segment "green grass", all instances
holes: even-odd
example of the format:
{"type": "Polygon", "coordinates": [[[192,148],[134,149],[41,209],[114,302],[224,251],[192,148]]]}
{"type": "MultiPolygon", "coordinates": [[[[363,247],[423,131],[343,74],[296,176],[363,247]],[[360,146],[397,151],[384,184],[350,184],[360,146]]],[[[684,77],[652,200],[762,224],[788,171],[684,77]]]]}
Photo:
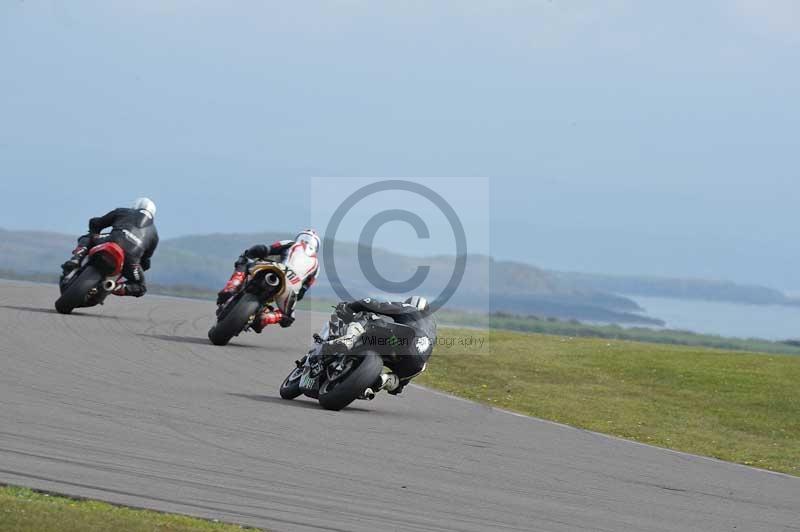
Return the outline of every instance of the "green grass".
{"type": "Polygon", "coordinates": [[[735,338],[670,329],[657,329],[645,327],[622,327],[618,325],[599,325],[582,323],[575,320],[563,320],[530,316],[522,316],[503,313],[495,313],[490,315],[446,310],[442,310],[437,313],[439,321],[455,327],[461,326],[565,336],[637,341],[664,344],[714,348],[741,351],[786,354],[800,354],[800,345],[796,342],[786,342],[772,341],[754,338],[735,338]]]}
{"type": "Polygon", "coordinates": [[[511,332],[444,329],[427,371],[417,382],[477,401],[542,418],[638,441],[800,476],[800,357],[749,353],[625,341],[552,336],[511,332]],[[484,348],[445,344],[448,339],[489,336],[484,348]]]}
{"type": "Polygon", "coordinates": [[[105,503],[86,500],[77,500],[39,493],[28,489],[15,487],[1,487],[0,492],[0,531],[29,532],[103,532],[107,531],[124,532],[227,532],[242,531],[243,527],[181,516],[115,506],[105,503]]]}

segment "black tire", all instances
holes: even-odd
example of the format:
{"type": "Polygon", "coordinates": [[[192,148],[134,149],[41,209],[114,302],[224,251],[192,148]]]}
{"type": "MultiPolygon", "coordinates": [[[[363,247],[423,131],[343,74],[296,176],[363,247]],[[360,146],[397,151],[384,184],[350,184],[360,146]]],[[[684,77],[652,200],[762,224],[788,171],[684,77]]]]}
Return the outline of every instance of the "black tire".
{"type": "Polygon", "coordinates": [[[89,264],[66,288],[60,297],[55,301],[55,309],[62,314],[70,314],[73,309],[84,306],[87,300],[88,292],[93,288],[97,286],[104,277],[101,273],[89,264]]]}
{"type": "Polygon", "coordinates": [[[240,298],[221,320],[216,323],[208,332],[208,336],[211,342],[215,345],[222,346],[227,345],[230,340],[241,332],[247,324],[251,316],[257,313],[262,305],[258,297],[252,294],[244,293],[240,298]]]}
{"type": "Polygon", "coordinates": [[[300,378],[302,374],[302,368],[295,368],[286,378],[281,385],[279,392],[281,397],[286,400],[293,400],[302,394],[299,383],[300,383],[300,378]]]}
{"type": "Polygon", "coordinates": [[[380,356],[372,352],[366,352],[361,359],[360,364],[340,381],[336,381],[336,385],[331,389],[327,389],[331,382],[325,382],[320,389],[319,398],[320,405],[325,409],[338,411],[346,407],[355,400],[379,378],[383,368],[383,362],[380,356]]]}

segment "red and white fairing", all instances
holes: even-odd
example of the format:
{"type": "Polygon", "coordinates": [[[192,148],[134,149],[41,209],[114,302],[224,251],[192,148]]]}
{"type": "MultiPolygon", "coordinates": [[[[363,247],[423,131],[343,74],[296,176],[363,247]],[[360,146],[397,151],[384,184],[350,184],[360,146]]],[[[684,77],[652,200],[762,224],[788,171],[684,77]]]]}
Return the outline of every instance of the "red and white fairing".
{"type": "Polygon", "coordinates": [[[286,280],[283,290],[274,296],[275,305],[285,313],[291,313],[292,309],[300,291],[304,284],[310,284],[316,276],[319,267],[316,247],[308,242],[300,240],[293,244],[283,262],[286,280]]]}

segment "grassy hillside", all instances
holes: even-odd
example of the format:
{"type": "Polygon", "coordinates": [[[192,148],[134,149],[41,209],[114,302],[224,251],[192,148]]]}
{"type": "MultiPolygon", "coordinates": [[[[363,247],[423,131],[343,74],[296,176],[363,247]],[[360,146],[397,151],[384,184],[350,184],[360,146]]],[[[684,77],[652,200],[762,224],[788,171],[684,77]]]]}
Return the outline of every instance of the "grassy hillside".
{"type": "MultiPolygon", "coordinates": [[[[657,317],[649,316],[628,296],[644,296],[760,304],[799,305],[800,300],[763,286],[743,285],[721,281],[593,274],[548,271],[532,265],[507,261],[496,261],[483,255],[469,255],[464,279],[450,303],[453,308],[469,311],[478,311],[624,324],[664,325],[657,317]]],[[[214,234],[165,239],[157,252],[154,268],[148,275],[152,281],[163,286],[186,285],[209,291],[217,290],[230,273],[233,261],[243,249],[255,243],[268,243],[293,236],[285,233],[260,233],[256,234],[214,234]]],[[[53,233],[26,231],[7,231],[0,229],[0,269],[19,275],[53,274],[74,245],[75,236],[53,233]]],[[[336,262],[346,281],[348,289],[355,297],[375,295],[373,287],[360,275],[359,248],[355,243],[335,242],[336,262]]],[[[380,274],[390,279],[410,278],[421,259],[381,249],[370,250],[380,274]]],[[[447,282],[455,260],[451,255],[425,258],[431,269],[427,282],[418,291],[422,293],[438,293],[447,282]]],[[[318,296],[329,298],[338,297],[323,274],[315,290],[318,296]]],[[[333,243],[326,241],[326,247],[331,248],[333,243]]]]}
{"type": "Polygon", "coordinates": [[[444,329],[427,371],[418,379],[420,383],[495,406],[637,441],[793,474],[800,475],[800,397],[796,390],[800,379],[800,357],[756,354],[600,339],[586,339],[493,331],[483,346],[457,341],[464,338],[487,337],[481,331],[444,329]]]}
{"type": "Polygon", "coordinates": [[[36,273],[50,273],[55,269],[68,258],[69,254],[75,246],[76,237],[56,233],[27,231],[7,231],[0,228],[0,269],[17,272],[21,274],[36,273]]]}
{"type": "MultiPolygon", "coordinates": [[[[530,265],[496,261],[484,256],[469,255],[464,279],[450,304],[455,308],[482,311],[488,310],[551,316],[562,318],[626,323],[661,324],[659,320],[637,314],[641,309],[630,299],[590,289],[577,288],[545,271],[530,265]]],[[[207,291],[218,290],[231,273],[234,260],[244,249],[255,243],[269,243],[292,235],[276,233],[254,234],[220,234],[202,235],[163,240],[156,253],[152,270],[147,273],[149,281],[163,286],[188,285],[207,291]]],[[[49,233],[0,231],[0,268],[16,275],[55,274],[74,246],[75,237],[49,233]]],[[[361,276],[356,243],[336,242],[336,266],[346,282],[348,290],[356,297],[374,296],[375,289],[361,276]]],[[[420,259],[376,248],[372,252],[378,271],[388,279],[408,279],[420,264],[420,259]]],[[[441,256],[424,259],[431,265],[430,275],[418,292],[437,294],[445,286],[453,269],[454,257],[441,256]]],[[[317,297],[338,298],[324,272],[313,292],[317,297]]]]}
{"type": "MultiPolygon", "coordinates": [[[[551,317],[524,316],[502,313],[487,314],[461,311],[454,309],[442,309],[436,315],[440,323],[455,326],[540,333],[550,335],[628,340],[675,345],[715,348],[753,352],[800,355],[800,342],[793,340],[785,341],[733,338],[668,329],[654,329],[643,327],[622,327],[618,325],[602,325],[582,323],[574,319],[564,320],[551,317]]],[[[216,299],[216,289],[205,289],[190,285],[162,285],[151,283],[148,291],[153,294],[211,300],[216,299]]],[[[338,300],[334,298],[322,298],[312,295],[300,302],[298,309],[328,313],[338,300]]],[[[55,274],[36,274],[22,275],[0,269],[0,279],[13,279],[51,283],[58,281],[55,274]]]]}

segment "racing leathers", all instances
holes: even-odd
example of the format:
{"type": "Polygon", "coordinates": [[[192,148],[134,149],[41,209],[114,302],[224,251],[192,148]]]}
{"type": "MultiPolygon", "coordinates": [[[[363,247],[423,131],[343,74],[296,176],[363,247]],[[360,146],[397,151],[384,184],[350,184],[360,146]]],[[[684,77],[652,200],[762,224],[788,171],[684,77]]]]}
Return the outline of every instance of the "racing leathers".
{"type": "MultiPolygon", "coordinates": [[[[217,305],[223,304],[235,293],[239,290],[246,278],[247,267],[250,262],[260,260],[269,260],[284,263],[292,247],[296,244],[295,240],[288,239],[277,241],[270,245],[257,244],[244,251],[234,264],[235,270],[223,289],[218,294],[217,305]]],[[[251,326],[259,334],[266,325],[279,324],[283,327],[290,327],[294,321],[294,305],[302,299],[307,291],[314,283],[318,274],[318,266],[303,281],[296,299],[291,303],[290,308],[284,310],[268,305],[251,326]]]]}
{"type": "Polygon", "coordinates": [[[151,215],[148,211],[128,208],[118,208],[102,216],[89,219],[89,234],[80,237],[72,258],[62,265],[65,274],[78,267],[92,246],[108,241],[113,241],[125,251],[125,261],[122,271],[125,281],[114,290],[114,295],[140,297],[147,292],[144,273],[151,265],[151,259],[159,241],[158,234],[151,215]],[[100,236],[101,230],[112,227],[110,234],[100,236]]]}
{"type": "Polygon", "coordinates": [[[385,366],[390,369],[390,373],[384,373],[372,387],[373,393],[382,389],[393,395],[401,393],[404,387],[415,377],[424,371],[437,337],[437,327],[433,315],[428,308],[421,310],[407,303],[393,302],[382,302],[367,298],[351,302],[343,302],[336,305],[335,314],[341,321],[343,330],[332,341],[343,349],[348,350],[354,346],[362,335],[380,335],[382,330],[377,321],[382,316],[386,316],[401,324],[414,327],[420,335],[428,339],[428,348],[422,352],[410,350],[394,357],[383,358],[385,366]]]}

